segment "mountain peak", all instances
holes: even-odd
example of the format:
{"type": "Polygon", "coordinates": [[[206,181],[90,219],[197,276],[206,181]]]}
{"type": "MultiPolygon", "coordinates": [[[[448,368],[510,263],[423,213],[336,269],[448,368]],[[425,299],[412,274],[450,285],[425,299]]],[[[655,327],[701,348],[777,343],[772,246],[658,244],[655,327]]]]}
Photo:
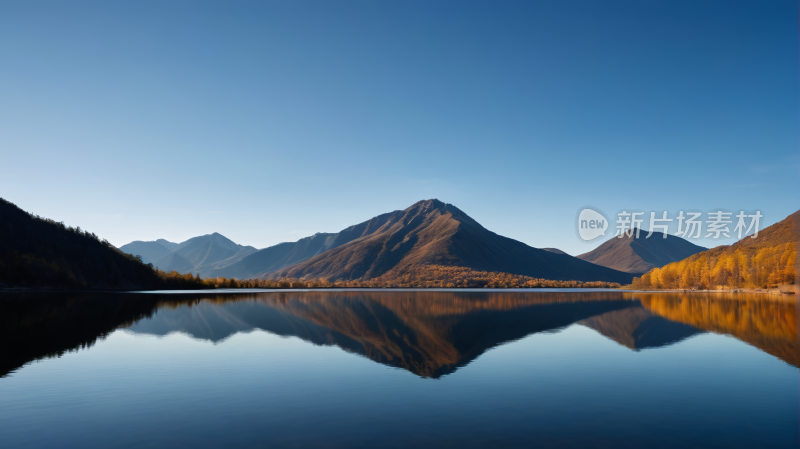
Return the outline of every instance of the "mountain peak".
{"type": "Polygon", "coordinates": [[[677,236],[666,234],[656,231],[648,238],[649,231],[639,229],[639,236],[636,235],[636,227],[630,235],[626,232],[622,237],[616,236],[611,238],[590,252],[576,256],[592,263],[625,272],[637,274],[646,272],[655,267],[663,267],[669,263],[681,260],[706,249],[677,236]]]}
{"type": "Polygon", "coordinates": [[[554,280],[630,282],[631,275],[582,261],[571,256],[539,250],[512,239],[500,236],[486,229],[476,221],[454,206],[435,199],[427,199],[415,203],[406,209],[374,218],[375,226],[369,226],[370,232],[363,232],[348,242],[285,268],[265,273],[264,277],[324,277],[332,279],[395,279],[430,266],[450,266],[482,271],[501,272],[554,280]]]}
{"type": "Polygon", "coordinates": [[[424,209],[422,210],[431,209],[446,209],[448,205],[442,202],[437,199],[428,199],[426,200],[420,200],[409,207],[404,211],[410,211],[416,209],[424,209]]]}
{"type": "MultiPolygon", "coordinates": [[[[617,236],[613,237],[620,240],[629,239],[639,240],[640,239],[647,239],[651,231],[640,228],[635,227],[630,230],[625,230],[622,237],[617,236]]],[[[652,235],[649,237],[650,239],[655,238],[664,239],[666,234],[666,238],[675,237],[675,238],[680,238],[672,235],[663,233],[659,231],[652,231],[652,235]]]]}
{"type": "Polygon", "coordinates": [[[163,246],[169,250],[171,251],[177,249],[180,245],[179,243],[175,243],[167,240],[165,239],[157,239],[155,242],[163,246]]]}

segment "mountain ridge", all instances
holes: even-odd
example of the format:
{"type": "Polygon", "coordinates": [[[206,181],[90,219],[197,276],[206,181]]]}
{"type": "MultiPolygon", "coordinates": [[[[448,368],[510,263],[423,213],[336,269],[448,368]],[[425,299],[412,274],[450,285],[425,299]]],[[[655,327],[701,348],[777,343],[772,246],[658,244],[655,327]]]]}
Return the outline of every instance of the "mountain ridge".
{"type": "Polygon", "coordinates": [[[577,259],[571,256],[534,248],[516,240],[501,236],[485,228],[458,208],[435,199],[418,201],[404,210],[381,215],[381,224],[371,232],[300,263],[263,275],[264,278],[291,277],[295,278],[316,277],[351,280],[396,277],[415,267],[431,265],[456,266],[484,271],[501,272],[555,280],[599,281],[630,283],[631,275],[577,259]]]}
{"type": "Polygon", "coordinates": [[[676,261],[682,260],[694,254],[707,250],[707,248],[702,247],[676,236],[654,231],[649,239],[645,236],[650,232],[641,230],[640,237],[636,237],[637,232],[632,232],[628,235],[623,234],[623,238],[613,237],[591,251],[577,256],[580,259],[617,270],[639,275],[655,268],[659,268],[676,261]]]}
{"type": "Polygon", "coordinates": [[[235,263],[247,256],[258,251],[256,248],[237,244],[221,234],[215,233],[194,237],[180,243],[175,243],[162,239],[150,242],[135,241],[120,247],[121,250],[133,255],[139,255],[145,263],[151,263],[156,267],[164,271],[176,271],[182,273],[200,274],[202,276],[207,276],[214,270],[218,270],[235,263]],[[163,251],[157,248],[162,247],[163,251]]]}
{"type": "Polygon", "coordinates": [[[235,264],[210,272],[210,276],[235,277],[239,278],[252,277],[262,277],[270,273],[302,262],[329,250],[371,233],[378,229],[381,225],[392,213],[385,213],[355,225],[350,226],[336,233],[318,233],[301,239],[296,242],[284,242],[258,251],[243,258],[235,264]]]}
{"type": "Polygon", "coordinates": [[[144,263],[153,263],[160,258],[168,254],[172,251],[158,241],[134,241],[127,244],[120,246],[119,249],[124,252],[136,256],[140,256],[144,263]]]}

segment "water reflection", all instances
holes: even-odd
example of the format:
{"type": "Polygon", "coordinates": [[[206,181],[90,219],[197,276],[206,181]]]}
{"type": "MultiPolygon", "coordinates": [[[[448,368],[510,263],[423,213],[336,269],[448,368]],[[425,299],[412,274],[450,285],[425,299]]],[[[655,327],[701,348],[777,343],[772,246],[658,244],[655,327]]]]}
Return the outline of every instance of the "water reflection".
{"type": "Polygon", "coordinates": [[[179,331],[196,338],[217,343],[236,333],[258,329],[284,336],[298,337],[315,345],[333,345],[389,366],[405,369],[419,376],[436,378],[454,372],[491,348],[539,332],[554,332],[577,322],[632,350],[664,347],[703,332],[727,333],[796,367],[800,365],[797,348],[795,301],[763,295],[681,294],[646,294],[614,292],[461,292],[314,291],[308,292],[167,295],[149,294],[65,294],[17,295],[0,297],[0,374],[4,376],[31,361],[89,347],[115,330],[122,328],[138,334],[164,335],[179,331]]]}

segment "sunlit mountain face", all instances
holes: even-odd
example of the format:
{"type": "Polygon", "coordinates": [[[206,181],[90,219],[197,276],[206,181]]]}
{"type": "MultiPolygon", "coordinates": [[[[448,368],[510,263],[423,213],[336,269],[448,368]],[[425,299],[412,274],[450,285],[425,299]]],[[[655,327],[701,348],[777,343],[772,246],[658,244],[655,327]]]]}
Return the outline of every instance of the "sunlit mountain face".
{"type": "Polygon", "coordinates": [[[217,344],[238,333],[260,330],[286,337],[295,337],[315,345],[334,346],[385,365],[403,369],[422,377],[436,378],[456,372],[490,349],[538,333],[553,333],[575,324],[582,325],[634,351],[664,348],[705,332],[730,335],[794,366],[799,366],[795,301],[761,295],[698,295],[671,293],[649,294],[614,292],[457,292],[399,291],[295,291],[275,293],[162,295],[152,294],[106,294],[18,295],[0,300],[0,346],[3,354],[0,374],[5,375],[32,361],[88,347],[119,328],[138,335],[186,334],[196,339],[217,344]]]}

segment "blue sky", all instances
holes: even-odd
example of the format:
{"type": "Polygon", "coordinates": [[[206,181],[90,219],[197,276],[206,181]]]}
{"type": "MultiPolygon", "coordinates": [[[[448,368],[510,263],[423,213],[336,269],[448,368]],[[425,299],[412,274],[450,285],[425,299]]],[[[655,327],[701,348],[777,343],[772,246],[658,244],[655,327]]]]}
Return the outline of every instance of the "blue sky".
{"type": "Polygon", "coordinates": [[[613,216],[618,210],[760,209],[768,225],[800,209],[798,13],[797,1],[461,1],[43,2],[32,0],[0,3],[0,195],[28,211],[88,229],[116,244],[160,238],[176,241],[217,231],[242,244],[264,247],[321,232],[334,232],[384,212],[404,208],[421,199],[435,198],[454,204],[493,231],[538,247],[553,246],[577,255],[597,246],[578,241],[573,223],[580,207],[590,204],[613,216]]]}

